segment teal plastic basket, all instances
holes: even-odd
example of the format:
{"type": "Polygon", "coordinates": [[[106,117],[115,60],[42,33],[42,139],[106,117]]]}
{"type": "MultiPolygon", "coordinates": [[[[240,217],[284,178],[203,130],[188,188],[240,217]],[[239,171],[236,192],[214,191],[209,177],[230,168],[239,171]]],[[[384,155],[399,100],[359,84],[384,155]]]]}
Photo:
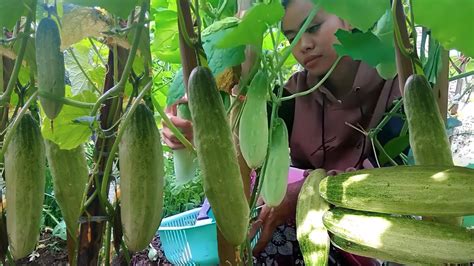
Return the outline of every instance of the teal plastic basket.
{"type": "MultiPolygon", "coordinates": [[[[216,225],[211,209],[209,212],[209,219],[204,220],[197,224],[196,219],[201,208],[196,208],[191,210],[169,217],[163,219],[158,231],[163,250],[167,259],[174,265],[218,265],[219,261],[217,247],[217,236],[216,225]]],[[[251,243],[253,248],[260,236],[260,232],[258,232],[251,243]]],[[[252,214],[256,215],[257,211],[252,214]]]]}

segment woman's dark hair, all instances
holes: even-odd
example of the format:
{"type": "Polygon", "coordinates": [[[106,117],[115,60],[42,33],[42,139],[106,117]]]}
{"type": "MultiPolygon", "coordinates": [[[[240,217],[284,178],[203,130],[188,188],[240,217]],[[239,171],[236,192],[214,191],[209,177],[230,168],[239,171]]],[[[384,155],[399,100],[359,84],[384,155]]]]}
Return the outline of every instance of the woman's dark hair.
{"type": "Polygon", "coordinates": [[[284,8],[288,8],[287,7],[291,0],[282,0],[281,2],[284,7],[284,8]]]}

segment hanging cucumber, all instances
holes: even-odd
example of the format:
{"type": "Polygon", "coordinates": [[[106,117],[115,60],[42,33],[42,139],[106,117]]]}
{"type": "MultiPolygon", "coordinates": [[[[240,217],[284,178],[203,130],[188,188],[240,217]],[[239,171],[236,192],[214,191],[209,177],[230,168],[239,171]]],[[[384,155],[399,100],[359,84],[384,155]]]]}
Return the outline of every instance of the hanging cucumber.
{"type": "Polygon", "coordinates": [[[266,204],[271,207],[275,207],[279,205],[285,197],[288,181],[288,173],[290,165],[289,144],[287,128],[282,118],[276,118],[272,130],[268,160],[266,163],[264,174],[264,180],[262,186],[262,196],[266,204]]]}
{"type": "MultiPolygon", "coordinates": [[[[194,153],[186,149],[173,150],[173,158],[175,174],[176,179],[176,183],[180,185],[184,184],[188,182],[194,178],[197,165],[197,159],[194,153]]],[[[177,113],[178,117],[188,120],[192,119],[188,104],[184,103],[178,105],[177,109],[177,113]]]]}
{"type": "Polygon", "coordinates": [[[154,119],[153,113],[143,104],[139,104],[131,117],[119,143],[120,188],[121,193],[120,202],[124,241],[130,251],[139,251],[145,249],[151,241],[161,221],[163,203],[164,171],[163,154],[160,134],[154,119]]]}
{"type": "Polygon", "coordinates": [[[64,56],[60,49],[61,40],[60,37],[60,33],[56,22],[52,19],[48,17],[42,19],[39,24],[36,31],[35,48],[36,46],[36,59],[38,75],[37,74],[40,103],[47,117],[52,120],[56,118],[62,109],[62,103],[48,97],[44,97],[41,95],[49,95],[53,97],[65,97],[65,73],[64,56]]]}
{"type": "Polygon", "coordinates": [[[77,231],[79,224],[79,219],[83,196],[86,188],[89,174],[88,166],[86,160],[84,149],[82,145],[70,150],[63,150],[56,144],[49,140],[45,140],[46,154],[53,179],[55,197],[63,215],[68,230],[71,236],[75,239],[77,235],[77,231]]]}
{"type": "Polygon", "coordinates": [[[268,145],[268,118],[267,113],[266,98],[268,90],[268,79],[263,71],[259,71],[252,80],[247,93],[245,102],[240,120],[239,133],[239,143],[241,152],[248,166],[253,169],[256,169],[262,166],[266,156],[268,145]]]}
{"type": "Polygon", "coordinates": [[[17,128],[12,134],[11,142],[6,149],[5,156],[5,166],[7,214],[7,230],[10,248],[10,251],[14,259],[20,259],[27,256],[34,250],[39,238],[45,186],[45,165],[46,161],[44,144],[38,123],[34,119],[28,112],[21,119],[17,128]]]}
{"type": "Polygon", "coordinates": [[[240,245],[246,239],[249,220],[249,206],[244,193],[244,189],[237,158],[237,153],[232,138],[232,134],[221,97],[218,92],[214,78],[209,68],[203,67],[196,67],[191,73],[189,79],[189,105],[191,112],[194,130],[194,139],[200,168],[203,174],[203,183],[205,192],[215,215],[217,225],[227,241],[234,245],[240,245]]]}

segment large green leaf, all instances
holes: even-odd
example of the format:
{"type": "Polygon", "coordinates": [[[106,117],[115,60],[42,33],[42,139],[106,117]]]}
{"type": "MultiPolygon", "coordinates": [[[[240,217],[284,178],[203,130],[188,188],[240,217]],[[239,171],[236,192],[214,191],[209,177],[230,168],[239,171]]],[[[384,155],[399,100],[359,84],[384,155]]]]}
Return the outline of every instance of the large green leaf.
{"type": "Polygon", "coordinates": [[[434,0],[413,0],[412,2],[415,19],[415,22],[431,29],[432,35],[447,49],[456,49],[464,53],[469,56],[474,57],[474,36],[473,32],[474,24],[473,20],[474,10],[474,0],[434,0]]]}
{"type": "Polygon", "coordinates": [[[392,139],[388,142],[386,143],[384,147],[383,147],[386,153],[386,154],[380,151],[379,160],[380,165],[383,165],[389,162],[389,157],[388,159],[387,155],[392,159],[396,158],[396,157],[404,151],[409,145],[409,138],[408,134],[403,136],[399,136],[392,139]]]}
{"type": "Polygon", "coordinates": [[[164,9],[154,11],[155,28],[153,44],[151,48],[154,55],[159,59],[166,62],[173,63],[180,63],[179,44],[179,36],[177,20],[177,12],[172,10],[164,9]]]}
{"type": "Polygon", "coordinates": [[[277,23],[283,17],[284,13],[283,7],[279,1],[272,1],[271,3],[267,4],[260,3],[253,6],[244,16],[237,26],[228,31],[218,44],[219,47],[224,48],[228,48],[248,44],[258,45],[262,42],[263,34],[267,29],[267,25],[271,25],[277,23]]]}
{"type": "Polygon", "coordinates": [[[380,17],[384,14],[386,9],[390,7],[390,2],[387,0],[313,0],[313,2],[321,4],[325,10],[336,15],[350,23],[352,26],[356,27],[364,32],[370,29],[380,17]]]}
{"type": "MultiPolygon", "coordinates": [[[[12,29],[18,20],[25,10],[24,1],[22,0],[1,0],[0,3],[0,28],[1,30],[4,26],[8,29],[12,29]]],[[[4,34],[0,34],[0,36],[2,35],[4,34]]]]}
{"type": "MultiPolygon", "coordinates": [[[[92,131],[88,123],[80,123],[73,121],[76,119],[89,116],[90,110],[64,105],[60,113],[56,119],[55,117],[53,124],[51,124],[51,120],[43,115],[42,132],[43,136],[59,145],[63,149],[72,149],[85,142],[88,141],[92,133],[92,131]]],[[[71,98],[75,100],[86,102],[94,102],[98,99],[96,95],[89,91],[84,91],[84,92],[71,98]]],[[[71,91],[69,86],[66,86],[67,91],[66,96],[71,97],[71,91]]]]}
{"type": "Polygon", "coordinates": [[[341,44],[333,45],[339,55],[347,55],[356,60],[361,60],[374,67],[383,62],[390,62],[394,60],[393,47],[384,43],[371,32],[356,32],[352,33],[344,30],[338,30],[335,35],[336,35],[341,44]]]}
{"type": "Polygon", "coordinates": [[[116,0],[65,0],[64,3],[70,3],[85,6],[99,6],[105,9],[109,12],[122,18],[127,18],[131,12],[133,8],[138,4],[138,0],[122,0],[118,1],[116,0]]]}

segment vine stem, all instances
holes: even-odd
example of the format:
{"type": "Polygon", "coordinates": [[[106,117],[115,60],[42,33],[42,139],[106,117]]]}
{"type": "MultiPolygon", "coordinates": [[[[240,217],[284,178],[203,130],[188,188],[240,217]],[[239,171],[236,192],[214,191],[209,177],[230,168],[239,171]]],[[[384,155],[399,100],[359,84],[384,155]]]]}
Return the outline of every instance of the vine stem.
{"type": "Polygon", "coordinates": [[[317,90],[329,77],[332,73],[339,62],[342,58],[342,56],[339,56],[333,64],[329,70],[321,80],[314,86],[310,89],[305,91],[299,92],[286,97],[282,97],[280,100],[280,101],[284,101],[296,98],[297,97],[304,96],[309,94],[317,90]]]}
{"type": "Polygon", "coordinates": [[[40,93],[39,91],[39,96],[42,97],[52,99],[56,101],[61,102],[64,104],[80,108],[86,109],[90,109],[94,107],[95,105],[95,103],[91,103],[78,101],[74,100],[64,97],[60,97],[46,91],[41,91],[40,93]]]}
{"type": "Polygon", "coordinates": [[[23,61],[29,36],[30,29],[33,15],[35,14],[30,10],[24,25],[24,30],[23,35],[20,42],[20,46],[17,58],[15,62],[14,67],[5,91],[0,97],[0,106],[8,102],[9,102],[11,94],[16,83],[21,66],[23,61]]]}
{"type": "Polygon", "coordinates": [[[38,91],[36,90],[24,105],[23,107],[16,117],[14,122],[12,124],[10,129],[5,136],[4,143],[3,141],[3,146],[0,153],[0,161],[3,161],[5,152],[8,146],[11,141],[13,134],[13,133],[16,129],[18,127],[19,123],[33,101],[35,101],[38,95],[38,91]]]}
{"type": "Polygon", "coordinates": [[[122,92],[125,87],[127,81],[131,71],[135,56],[137,52],[141,34],[144,27],[144,24],[143,24],[147,8],[146,7],[146,0],[141,6],[140,11],[139,18],[132,46],[128,57],[121,77],[118,83],[100,97],[97,101],[91,112],[91,116],[95,117],[102,103],[111,97],[115,96],[122,92]]]}

